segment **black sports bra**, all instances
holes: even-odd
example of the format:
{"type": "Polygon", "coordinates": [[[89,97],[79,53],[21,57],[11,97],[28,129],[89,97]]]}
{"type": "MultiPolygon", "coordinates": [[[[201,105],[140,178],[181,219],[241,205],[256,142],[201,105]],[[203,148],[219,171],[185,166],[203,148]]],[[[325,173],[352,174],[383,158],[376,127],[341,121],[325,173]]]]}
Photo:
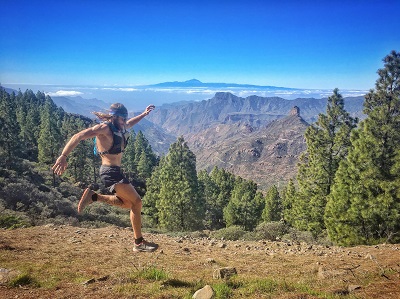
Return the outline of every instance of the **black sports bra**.
{"type": "Polygon", "coordinates": [[[124,151],[125,148],[129,139],[130,134],[131,133],[126,130],[122,132],[116,128],[116,126],[110,122],[107,123],[107,124],[113,134],[113,143],[110,149],[106,151],[102,151],[102,152],[97,151],[96,140],[95,141],[95,153],[100,154],[98,155],[111,154],[118,154],[124,151]]]}

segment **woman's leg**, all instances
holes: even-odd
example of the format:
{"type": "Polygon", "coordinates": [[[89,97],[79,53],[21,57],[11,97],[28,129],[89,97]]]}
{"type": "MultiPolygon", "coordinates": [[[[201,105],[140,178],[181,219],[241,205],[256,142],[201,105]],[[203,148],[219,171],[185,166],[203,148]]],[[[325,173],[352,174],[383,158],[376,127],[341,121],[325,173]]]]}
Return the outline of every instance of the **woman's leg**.
{"type": "Polygon", "coordinates": [[[82,196],[78,205],[78,212],[81,213],[86,206],[96,201],[102,202],[111,205],[123,208],[130,209],[131,209],[132,203],[129,201],[124,200],[115,195],[108,195],[98,194],[88,188],[87,188],[84,192],[82,196]]]}
{"type": "Polygon", "coordinates": [[[138,239],[142,237],[141,226],[141,219],[142,201],[139,195],[131,184],[125,184],[121,183],[115,185],[116,196],[122,200],[126,205],[130,205],[130,217],[135,239],[138,239]]]}
{"type": "Polygon", "coordinates": [[[105,195],[97,194],[93,191],[89,189],[86,189],[78,205],[78,212],[82,211],[84,207],[96,201],[104,202],[105,203],[116,206],[130,209],[130,218],[134,234],[135,242],[133,249],[134,252],[154,252],[158,247],[158,245],[154,243],[150,243],[142,239],[141,222],[141,217],[142,201],[139,195],[131,184],[120,183],[115,185],[115,190],[117,195],[105,195]]]}

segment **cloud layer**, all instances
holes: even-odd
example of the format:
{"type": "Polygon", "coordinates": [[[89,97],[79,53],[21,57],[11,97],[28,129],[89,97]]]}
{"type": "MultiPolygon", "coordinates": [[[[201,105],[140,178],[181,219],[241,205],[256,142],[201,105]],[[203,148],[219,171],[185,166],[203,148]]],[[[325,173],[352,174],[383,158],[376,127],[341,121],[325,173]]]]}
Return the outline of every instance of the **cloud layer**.
{"type": "Polygon", "coordinates": [[[55,92],[51,92],[47,93],[46,94],[52,97],[60,97],[65,96],[63,97],[74,96],[78,96],[83,95],[83,93],[78,91],[68,90],[59,90],[55,92]]]}

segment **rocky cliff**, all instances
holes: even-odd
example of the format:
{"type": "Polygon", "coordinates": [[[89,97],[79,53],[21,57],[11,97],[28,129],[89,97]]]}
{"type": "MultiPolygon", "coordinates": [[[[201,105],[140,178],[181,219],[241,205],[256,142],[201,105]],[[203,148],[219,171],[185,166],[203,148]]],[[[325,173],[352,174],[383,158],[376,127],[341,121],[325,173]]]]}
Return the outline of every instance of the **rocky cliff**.
{"type": "Polygon", "coordinates": [[[189,146],[196,155],[198,169],[206,169],[211,170],[214,166],[218,166],[244,178],[250,179],[258,183],[259,187],[265,190],[273,184],[279,185],[283,185],[287,183],[289,179],[295,177],[297,170],[297,164],[299,156],[306,148],[304,137],[304,132],[309,125],[300,115],[300,111],[298,107],[294,107],[287,116],[273,121],[261,127],[254,127],[246,123],[222,124],[215,125],[203,131],[193,134],[188,134],[184,137],[188,142],[189,146]]]}

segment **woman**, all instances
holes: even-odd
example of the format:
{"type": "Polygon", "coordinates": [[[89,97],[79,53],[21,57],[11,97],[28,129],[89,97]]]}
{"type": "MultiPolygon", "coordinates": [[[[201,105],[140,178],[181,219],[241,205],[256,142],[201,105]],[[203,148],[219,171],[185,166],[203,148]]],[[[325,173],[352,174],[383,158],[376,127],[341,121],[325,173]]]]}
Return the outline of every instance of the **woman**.
{"type": "Polygon", "coordinates": [[[157,245],[152,243],[146,242],[143,238],[141,230],[141,216],[142,202],[140,197],[129,181],[122,173],[120,168],[122,159],[123,152],[127,144],[129,134],[127,130],[136,124],[151,112],[156,107],[153,105],[149,105],[142,114],[129,119],[127,109],[121,103],[116,103],[111,105],[110,109],[108,114],[99,112],[94,113],[103,123],[94,126],[84,130],[74,135],[65,146],[61,154],[52,168],[57,175],[61,175],[67,167],[67,157],[79,143],[82,140],[96,137],[96,149],[102,160],[102,164],[100,168],[100,177],[105,186],[109,188],[114,195],[106,195],[98,194],[88,188],[84,192],[78,204],[78,210],[79,214],[87,205],[97,201],[124,208],[130,209],[130,217],[135,239],[133,250],[136,252],[151,252],[157,249],[157,245]]]}

